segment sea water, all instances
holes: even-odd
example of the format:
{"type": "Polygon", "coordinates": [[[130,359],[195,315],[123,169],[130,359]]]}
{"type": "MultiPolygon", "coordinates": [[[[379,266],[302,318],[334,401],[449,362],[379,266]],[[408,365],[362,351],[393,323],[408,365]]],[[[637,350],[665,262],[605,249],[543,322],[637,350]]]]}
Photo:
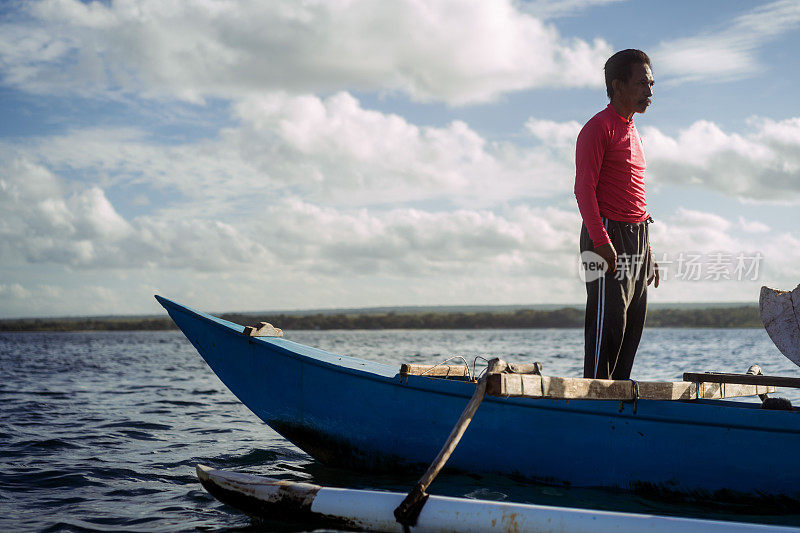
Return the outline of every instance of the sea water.
{"type": "MultiPolygon", "coordinates": [[[[179,331],[155,332],[0,333],[0,531],[172,531],[237,529],[303,531],[314,527],[308,524],[255,521],[212,498],[200,486],[193,471],[197,464],[331,486],[407,491],[423,472],[383,475],[356,473],[319,464],[262,423],[227,390],[179,331]]],[[[542,361],[546,375],[581,376],[583,333],[581,329],[530,329],[526,330],[444,330],[288,331],[288,339],[338,353],[398,365],[403,362],[435,363],[458,354],[472,365],[476,358],[500,357],[513,362],[542,361]]],[[[684,371],[744,372],[757,362],[768,375],[799,376],[800,370],[780,354],[762,329],[670,329],[646,328],[631,377],[644,380],[681,380],[684,371]]],[[[800,525],[800,514],[771,514],[659,501],[624,493],[599,490],[552,487],[521,483],[499,476],[442,473],[430,488],[431,493],[473,498],[611,510],[800,525]]],[[[780,395],[800,404],[799,392],[783,388],[780,395]]],[[[758,462],[758,457],[741,457],[741,461],[758,462]]]]}

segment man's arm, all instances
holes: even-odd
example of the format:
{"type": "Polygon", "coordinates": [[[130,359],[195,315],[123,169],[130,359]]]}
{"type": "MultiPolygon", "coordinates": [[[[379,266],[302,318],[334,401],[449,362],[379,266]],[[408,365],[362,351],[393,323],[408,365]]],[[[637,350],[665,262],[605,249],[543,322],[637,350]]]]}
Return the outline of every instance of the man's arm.
{"type": "Polygon", "coordinates": [[[607,272],[615,272],[617,255],[613,245],[602,221],[596,195],[596,190],[599,179],[599,174],[607,144],[608,137],[597,122],[591,121],[584,126],[579,134],[576,145],[576,174],[574,191],[580,212],[594,246],[594,251],[603,258],[608,266],[607,272]]]}

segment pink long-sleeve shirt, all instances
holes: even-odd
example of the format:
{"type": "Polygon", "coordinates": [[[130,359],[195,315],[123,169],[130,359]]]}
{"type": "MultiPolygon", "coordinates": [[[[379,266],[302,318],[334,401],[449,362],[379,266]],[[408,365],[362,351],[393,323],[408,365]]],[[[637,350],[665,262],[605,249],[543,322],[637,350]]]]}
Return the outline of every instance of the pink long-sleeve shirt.
{"type": "Polygon", "coordinates": [[[598,113],[585,124],[578,136],[576,147],[576,174],[574,191],[580,212],[594,247],[609,243],[610,239],[600,216],[617,221],[638,223],[647,219],[644,182],[645,160],[641,138],[632,120],[628,121],[617,113],[610,103],[604,110],[598,113]]]}

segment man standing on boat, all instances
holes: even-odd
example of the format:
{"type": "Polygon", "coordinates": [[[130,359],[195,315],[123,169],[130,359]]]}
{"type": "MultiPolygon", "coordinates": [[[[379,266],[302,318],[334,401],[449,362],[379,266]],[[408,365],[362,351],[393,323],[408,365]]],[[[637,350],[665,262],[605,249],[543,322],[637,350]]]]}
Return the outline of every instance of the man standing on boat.
{"type": "Polygon", "coordinates": [[[584,378],[629,379],[645,320],[647,303],[647,286],[653,281],[659,286],[659,272],[650,252],[648,226],[652,219],[646,209],[644,182],[645,162],[642,142],[633,120],[634,113],[644,113],[650,104],[654,81],[648,56],[640,50],[629,49],[615,53],[605,64],[605,79],[609,105],[586,123],[577,138],[575,192],[583,223],[580,235],[580,251],[586,275],[587,300],[585,320],[585,345],[584,378]]]}

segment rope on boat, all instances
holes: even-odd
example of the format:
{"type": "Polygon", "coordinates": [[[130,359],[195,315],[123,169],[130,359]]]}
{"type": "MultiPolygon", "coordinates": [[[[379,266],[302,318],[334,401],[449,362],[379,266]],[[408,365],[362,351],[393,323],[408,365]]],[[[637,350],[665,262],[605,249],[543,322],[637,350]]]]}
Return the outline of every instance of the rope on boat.
{"type": "Polygon", "coordinates": [[[473,368],[472,373],[474,377],[474,379],[480,379],[485,373],[488,368],[488,366],[489,360],[479,355],[477,356],[476,356],[473,362],[473,368]],[[482,359],[483,361],[487,363],[487,367],[483,369],[480,375],[476,377],[476,367],[477,361],[478,359],[482,359]]]}
{"type": "Polygon", "coordinates": [[[633,404],[633,414],[637,414],[637,404],[639,397],[639,390],[638,381],[631,379],[632,386],[633,404]]]}

